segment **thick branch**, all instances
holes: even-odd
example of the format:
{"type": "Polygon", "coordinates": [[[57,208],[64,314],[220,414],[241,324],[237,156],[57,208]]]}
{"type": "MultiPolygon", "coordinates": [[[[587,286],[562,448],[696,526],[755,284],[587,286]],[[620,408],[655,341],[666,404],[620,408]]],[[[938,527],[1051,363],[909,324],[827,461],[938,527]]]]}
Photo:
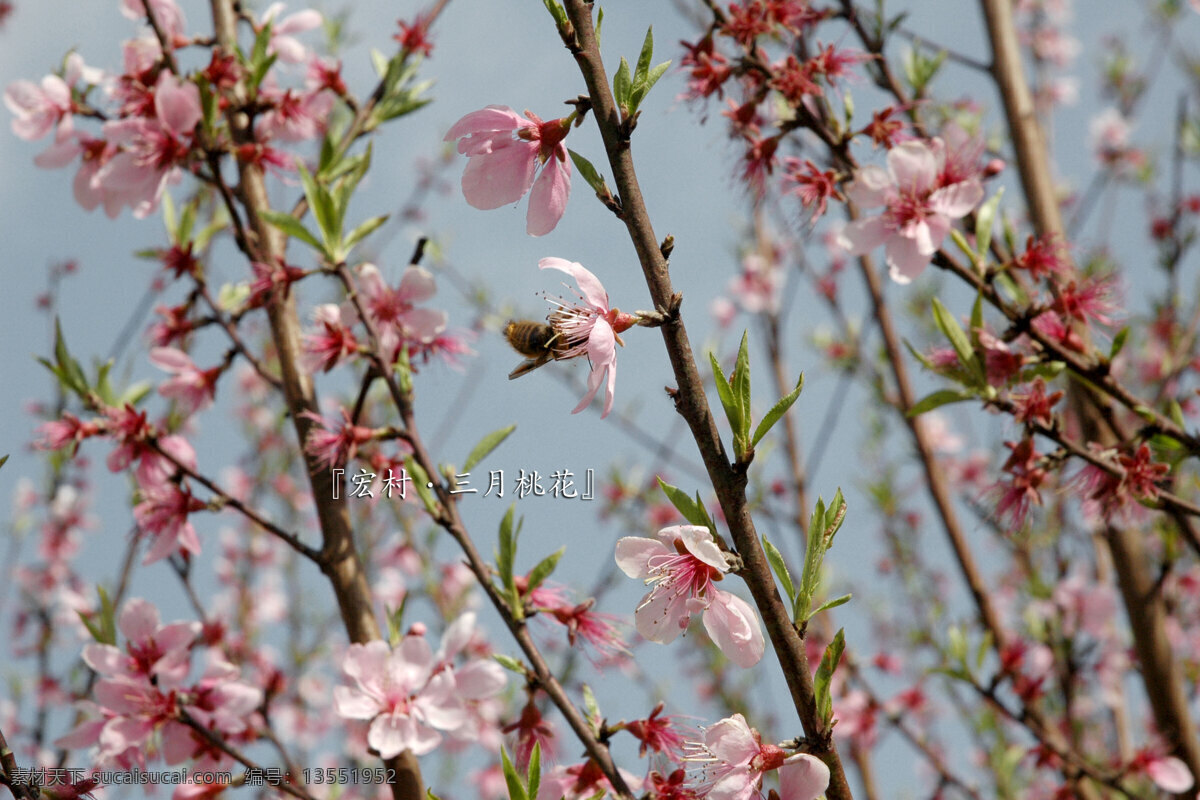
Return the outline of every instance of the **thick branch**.
{"type": "MultiPolygon", "coordinates": [[[[708,405],[683,322],[677,317],[660,327],[679,391],[673,393],[677,409],[689,425],[726,518],[732,538],[744,565],[739,574],[747,583],[781,665],[792,701],[806,734],[814,745],[814,753],[830,767],[831,781],[827,795],[832,800],[848,800],[852,796],[830,731],[824,727],[816,708],[814,688],[803,641],[780,598],[748,510],[745,496],[746,472],[733,470],[708,405]]],[[[628,140],[622,136],[623,125],[610,91],[593,28],[590,5],[582,0],[566,0],[565,6],[579,46],[572,51],[584,77],[621,200],[624,222],[637,253],[654,307],[672,308],[675,293],[636,178],[628,140]]]]}
{"type": "MultiPolygon", "coordinates": [[[[374,615],[367,579],[355,548],[345,499],[334,499],[332,472],[308,454],[303,453],[323,538],[322,569],[330,580],[349,639],[358,644],[381,638],[380,629],[374,615]]],[[[312,379],[301,365],[301,333],[294,293],[275,292],[268,302],[267,310],[286,400],[302,452],[313,422],[303,414],[318,410],[312,379]]],[[[285,237],[263,219],[262,213],[270,208],[262,169],[254,164],[239,161],[239,197],[245,207],[248,225],[248,256],[268,265],[282,261],[286,248],[285,237]]],[[[409,750],[387,763],[396,770],[397,781],[392,787],[394,800],[423,800],[424,796],[418,763],[409,750]]],[[[237,48],[235,0],[210,0],[218,46],[231,54],[237,48]]],[[[239,84],[228,117],[233,142],[237,145],[254,142],[252,118],[242,109],[248,99],[244,85],[239,84]]]]}

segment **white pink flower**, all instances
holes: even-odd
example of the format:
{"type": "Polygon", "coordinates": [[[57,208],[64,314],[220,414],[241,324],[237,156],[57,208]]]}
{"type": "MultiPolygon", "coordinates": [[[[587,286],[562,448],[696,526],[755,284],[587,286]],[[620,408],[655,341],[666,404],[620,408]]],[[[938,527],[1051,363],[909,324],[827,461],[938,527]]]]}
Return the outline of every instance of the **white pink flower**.
{"type": "Polygon", "coordinates": [[[174,554],[186,552],[196,556],[201,552],[201,546],[195,529],[189,519],[189,513],[205,509],[205,503],[192,495],[188,489],[182,490],[173,483],[167,482],[143,492],[143,499],[133,510],[139,529],[152,539],[152,544],[142,564],[148,565],[174,554]]]}
{"type": "Polygon", "coordinates": [[[126,639],[125,651],[108,644],[92,643],[84,648],[82,656],[86,664],[104,677],[151,680],[165,691],[179,687],[187,677],[190,660],[189,650],[201,630],[200,622],[178,622],[163,626],[157,608],[143,598],[133,598],[126,603],[118,619],[118,630],[126,639]]]}
{"type": "Polygon", "coordinates": [[[863,167],[846,190],[851,201],[864,208],[885,206],[879,215],[849,223],[839,238],[839,244],[855,255],[863,255],[882,245],[886,245],[886,259],[892,279],[899,283],[908,283],[923,270],[948,234],[953,221],[964,216],[977,206],[984,194],[980,180],[974,176],[951,183],[941,183],[946,163],[946,148],[939,138],[929,143],[913,140],[898,144],[887,153],[887,170],[876,166],[863,167]]]}
{"type": "Polygon", "coordinates": [[[685,743],[691,752],[687,760],[701,765],[695,787],[697,795],[714,800],[749,800],[759,793],[764,773],[778,769],[780,773],[780,793],[783,800],[815,800],[827,789],[830,778],[829,769],[822,761],[808,754],[795,754],[788,756],[778,745],[762,744],[759,732],[750,727],[741,714],[735,714],[704,729],[704,741],[685,743]]]}
{"type": "Polygon", "coordinates": [[[445,137],[445,141],[458,140],[458,152],[469,157],[469,163],[463,174],[462,187],[465,199],[475,208],[489,210],[516,202],[529,191],[530,195],[527,217],[527,233],[532,236],[544,235],[552,230],[564,213],[570,190],[571,163],[563,141],[570,129],[571,117],[545,122],[527,110],[523,118],[509,107],[492,105],[466,115],[453,125],[445,137]]]}
{"type": "Polygon", "coordinates": [[[636,317],[609,306],[608,294],[595,275],[578,263],[559,258],[542,258],[538,264],[540,269],[551,268],[561,270],[574,278],[579,288],[575,293],[582,303],[569,303],[561,299],[550,301],[559,307],[549,316],[549,321],[564,343],[558,358],[571,358],[586,354],[591,364],[586,395],[571,413],[578,413],[588,407],[596,395],[607,373],[605,403],[601,418],[606,417],[613,408],[616,373],[616,344],[621,342],[618,334],[635,325],[636,317]]]}
{"type": "Polygon", "coordinates": [[[716,588],[713,582],[729,571],[729,564],[706,527],[685,525],[665,528],[656,533],[657,539],[626,537],[618,540],[616,547],[616,563],[628,576],[643,580],[653,588],[642,600],[635,613],[636,630],[646,639],[665,644],[671,642],[687,628],[692,613],[702,612],[704,625],[710,637],[730,660],[744,668],[752,666],[760,660],[765,648],[765,641],[754,610],[741,598],[716,588]]]}
{"type": "Polygon", "coordinates": [[[165,69],[154,86],[153,117],[129,117],[104,123],[104,133],[107,140],[122,147],[91,177],[93,188],[99,190],[104,200],[106,213],[115,217],[122,206],[130,206],[135,217],[143,218],[155,210],[167,183],[180,180],[180,166],[189,158],[192,132],[202,117],[198,88],[194,83],[180,81],[165,69]]]}
{"type": "Polygon", "coordinates": [[[219,366],[206,370],[199,369],[187,354],[175,348],[157,347],[150,351],[150,360],[154,365],[171,373],[174,376],[159,386],[158,391],[162,396],[175,400],[184,414],[189,415],[205,408],[213,402],[216,388],[216,382],[222,371],[219,366]]]}
{"type": "Polygon", "coordinates": [[[381,641],[350,645],[343,663],[343,670],[356,685],[337,687],[334,692],[334,706],[339,715],[347,719],[370,720],[367,743],[384,758],[392,758],[407,749],[419,756],[430,752],[442,742],[441,732],[453,732],[470,722],[470,704],[493,696],[503,689],[506,677],[497,663],[477,658],[459,669],[450,663],[471,637],[474,615],[465,615],[446,632],[441,650],[436,656],[423,635],[408,634],[394,650],[381,641]]]}

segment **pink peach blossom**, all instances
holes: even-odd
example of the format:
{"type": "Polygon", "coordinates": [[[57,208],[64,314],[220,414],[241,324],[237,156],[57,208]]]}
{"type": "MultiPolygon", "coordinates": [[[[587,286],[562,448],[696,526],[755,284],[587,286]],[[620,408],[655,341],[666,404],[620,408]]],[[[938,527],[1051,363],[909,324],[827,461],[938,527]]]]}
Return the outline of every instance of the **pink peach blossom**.
{"type": "Polygon", "coordinates": [[[150,360],[154,365],[171,373],[173,377],[161,384],[157,390],[162,396],[176,401],[184,414],[188,415],[204,409],[213,402],[217,382],[222,370],[220,366],[205,370],[199,369],[187,354],[175,348],[159,347],[151,349],[150,360]]]}
{"type": "Polygon", "coordinates": [[[613,408],[616,373],[616,344],[621,343],[619,334],[635,324],[636,318],[609,306],[608,294],[595,275],[578,263],[552,257],[540,259],[539,269],[558,269],[573,277],[580,290],[573,290],[582,303],[570,303],[561,299],[550,301],[559,308],[549,316],[549,323],[561,337],[564,345],[558,358],[571,358],[587,354],[591,364],[588,382],[588,391],[572,413],[579,413],[589,406],[607,375],[605,403],[601,418],[606,418],[613,408]]]}
{"type": "Polygon", "coordinates": [[[886,170],[876,166],[863,167],[846,191],[851,200],[862,207],[885,206],[882,214],[847,224],[838,242],[855,255],[863,255],[882,245],[886,245],[886,259],[892,279],[898,283],[908,283],[921,273],[950,231],[952,221],[965,216],[983,199],[983,186],[976,177],[942,185],[939,178],[946,164],[945,147],[938,138],[930,143],[912,140],[898,144],[888,152],[886,170]]]}
{"type": "Polygon", "coordinates": [[[732,594],[716,589],[713,582],[729,571],[729,564],[706,527],[683,525],[661,529],[656,538],[626,537],[618,540],[616,547],[616,563],[629,577],[642,579],[653,587],[640,603],[635,613],[636,628],[648,640],[665,644],[671,642],[686,629],[692,613],[702,612],[706,631],[726,656],[743,668],[754,666],[763,656],[765,642],[757,618],[749,604],[732,594]]]}
{"type": "Polygon", "coordinates": [[[539,237],[553,230],[564,213],[570,189],[571,163],[563,140],[569,131],[572,119],[568,117],[545,122],[527,110],[524,119],[509,107],[492,105],[466,115],[454,124],[445,137],[445,141],[458,140],[458,152],[468,156],[469,162],[462,179],[463,194],[469,204],[478,209],[489,210],[516,202],[529,191],[530,195],[527,217],[527,234],[539,237]]]}

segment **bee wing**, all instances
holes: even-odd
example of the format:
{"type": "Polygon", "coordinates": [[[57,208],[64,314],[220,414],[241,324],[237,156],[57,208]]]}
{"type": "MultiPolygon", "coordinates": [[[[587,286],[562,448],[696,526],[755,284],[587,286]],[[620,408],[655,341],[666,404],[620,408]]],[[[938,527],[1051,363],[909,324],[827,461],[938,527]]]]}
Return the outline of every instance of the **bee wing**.
{"type": "Polygon", "coordinates": [[[518,378],[546,364],[550,359],[549,353],[547,355],[534,358],[526,359],[510,372],[508,377],[511,380],[518,378]]]}

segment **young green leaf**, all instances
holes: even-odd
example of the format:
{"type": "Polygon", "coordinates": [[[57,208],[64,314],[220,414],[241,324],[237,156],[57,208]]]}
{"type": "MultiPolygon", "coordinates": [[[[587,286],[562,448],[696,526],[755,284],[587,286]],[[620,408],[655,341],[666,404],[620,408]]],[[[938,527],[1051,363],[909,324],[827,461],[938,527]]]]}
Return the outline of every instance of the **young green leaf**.
{"type": "Polygon", "coordinates": [[[710,352],[710,361],[719,398],[726,414],[727,419],[735,433],[742,428],[740,409],[735,399],[733,390],[725,376],[715,355],[710,352]]]}
{"type": "Polygon", "coordinates": [[[761,537],[765,554],[771,567],[784,590],[791,605],[795,602],[796,593],[793,582],[782,555],[778,550],[767,538],[765,534],[761,537]]]}
{"type": "Polygon", "coordinates": [[[639,83],[644,83],[647,77],[653,55],[653,39],[652,26],[650,26],[645,36],[633,77],[633,81],[635,86],[639,83]]]}
{"type": "Polygon", "coordinates": [[[515,503],[510,505],[501,521],[499,531],[499,551],[497,555],[497,567],[500,577],[505,588],[514,599],[517,594],[513,572],[519,532],[519,526],[514,527],[515,503]]]}
{"type": "Polygon", "coordinates": [[[837,598],[827,601],[810,613],[808,618],[811,619],[821,612],[827,610],[843,605],[852,599],[852,594],[846,594],[837,598]]]}
{"type": "Polygon", "coordinates": [[[413,485],[423,503],[426,510],[433,517],[438,517],[440,509],[432,491],[432,485],[429,477],[422,467],[411,455],[405,459],[407,474],[412,475],[413,485]]]}
{"type": "Polygon", "coordinates": [[[826,546],[826,508],[822,498],[818,498],[810,520],[803,570],[800,585],[795,598],[793,613],[793,620],[808,620],[812,599],[819,583],[820,571],[826,546]]]}
{"type": "Polygon", "coordinates": [[[805,377],[801,374],[793,391],[783,397],[770,409],[757,426],[751,441],[751,447],[755,446],[784,415],[797,399],[802,391],[805,377]]]}
{"type": "Polygon", "coordinates": [[[350,251],[356,244],[385,223],[388,219],[390,215],[379,215],[368,219],[358,226],[347,235],[341,247],[343,257],[348,256],[350,251]]]}
{"type": "Polygon", "coordinates": [[[528,581],[528,587],[527,591],[531,591],[540,586],[543,581],[553,573],[559,560],[565,552],[566,546],[564,545],[556,551],[543,559],[530,571],[528,581]]]}
{"type": "Polygon", "coordinates": [[[944,405],[973,399],[975,395],[967,391],[952,389],[937,390],[918,401],[907,412],[908,418],[916,417],[944,405]]]}
{"type": "Polygon", "coordinates": [[[272,210],[264,210],[259,213],[268,223],[280,230],[290,237],[303,241],[328,258],[332,255],[326,251],[325,246],[297,219],[289,213],[272,210]]]}
{"type": "Polygon", "coordinates": [[[507,655],[496,653],[492,654],[493,659],[503,667],[508,670],[522,676],[526,676],[526,668],[519,660],[507,655]]]}
{"type": "Polygon", "coordinates": [[[622,56],[618,70],[614,77],[613,84],[613,94],[618,107],[622,109],[622,118],[629,113],[630,97],[632,85],[629,63],[622,56]]]}
{"type": "Polygon", "coordinates": [[[750,372],[748,345],[748,331],[744,331],[737,358],[731,383],[735,400],[739,407],[741,424],[735,433],[744,443],[748,443],[750,431],[751,399],[750,372]]]}
{"type": "Polygon", "coordinates": [[[975,229],[977,253],[978,258],[981,262],[986,261],[988,251],[990,247],[994,222],[999,204],[1004,192],[1005,187],[1001,186],[993,197],[981,205],[976,213],[976,224],[975,229]]]}
{"type": "Polygon", "coordinates": [[[529,798],[536,798],[540,787],[541,769],[541,759],[540,742],[535,741],[533,748],[531,752],[526,777],[526,784],[529,798]]]}
{"type": "Polygon", "coordinates": [[[845,518],[847,510],[847,505],[840,487],[838,488],[825,513],[825,549],[827,550],[832,547],[833,539],[840,528],[845,518]]]}
{"type": "Polygon", "coordinates": [[[597,171],[594,166],[589,160],[568,148],[568,152],[576,168],[585,181],[595,192],[599,197],[611,196],[611,192],[608,188],[604,178],[597,171]]]}
{"type": "Polygon", "coordinates": [[[826,726],[832,721],[832,700],[830,690],[832,679],[844,650],[844,629],[840,629],[825,650],[820,664],[814,678],[814,688],[817,702],[818,714],[826,726]]]}
{"type": "Polygon", "coordinates": [[[686,520],[693,525],[702,526],[709,526],[709,520],[702,504],[697,501],[693,501],[686,493],[674,486],[663,481],[661,477],[657,477],[658,484],[668,499],[686,520]]]}
{"type": "Polygon", "coordinates": [[[1109,359],[1111,361],[1117,357],[1124,347],[1128,339],[1130,328],[1126,326],[1120,329],[1114,337],[1110,350],[1109,359]]]}
{"type": "Polygon", "coordinates": [[[468,472],[496,449],[515,429],[517,425],[513,424],[490,433],[483,437],[470,453],[467,458],[463,468],[464,472],[468,472]]]}
{"type": "Polygon", "coordinates": [[[502,746],[501,750],[502,760],[502,769],[508,790],[510,800],[530,800],[523,782],[509,758],[506,749],[502,746]]]}

